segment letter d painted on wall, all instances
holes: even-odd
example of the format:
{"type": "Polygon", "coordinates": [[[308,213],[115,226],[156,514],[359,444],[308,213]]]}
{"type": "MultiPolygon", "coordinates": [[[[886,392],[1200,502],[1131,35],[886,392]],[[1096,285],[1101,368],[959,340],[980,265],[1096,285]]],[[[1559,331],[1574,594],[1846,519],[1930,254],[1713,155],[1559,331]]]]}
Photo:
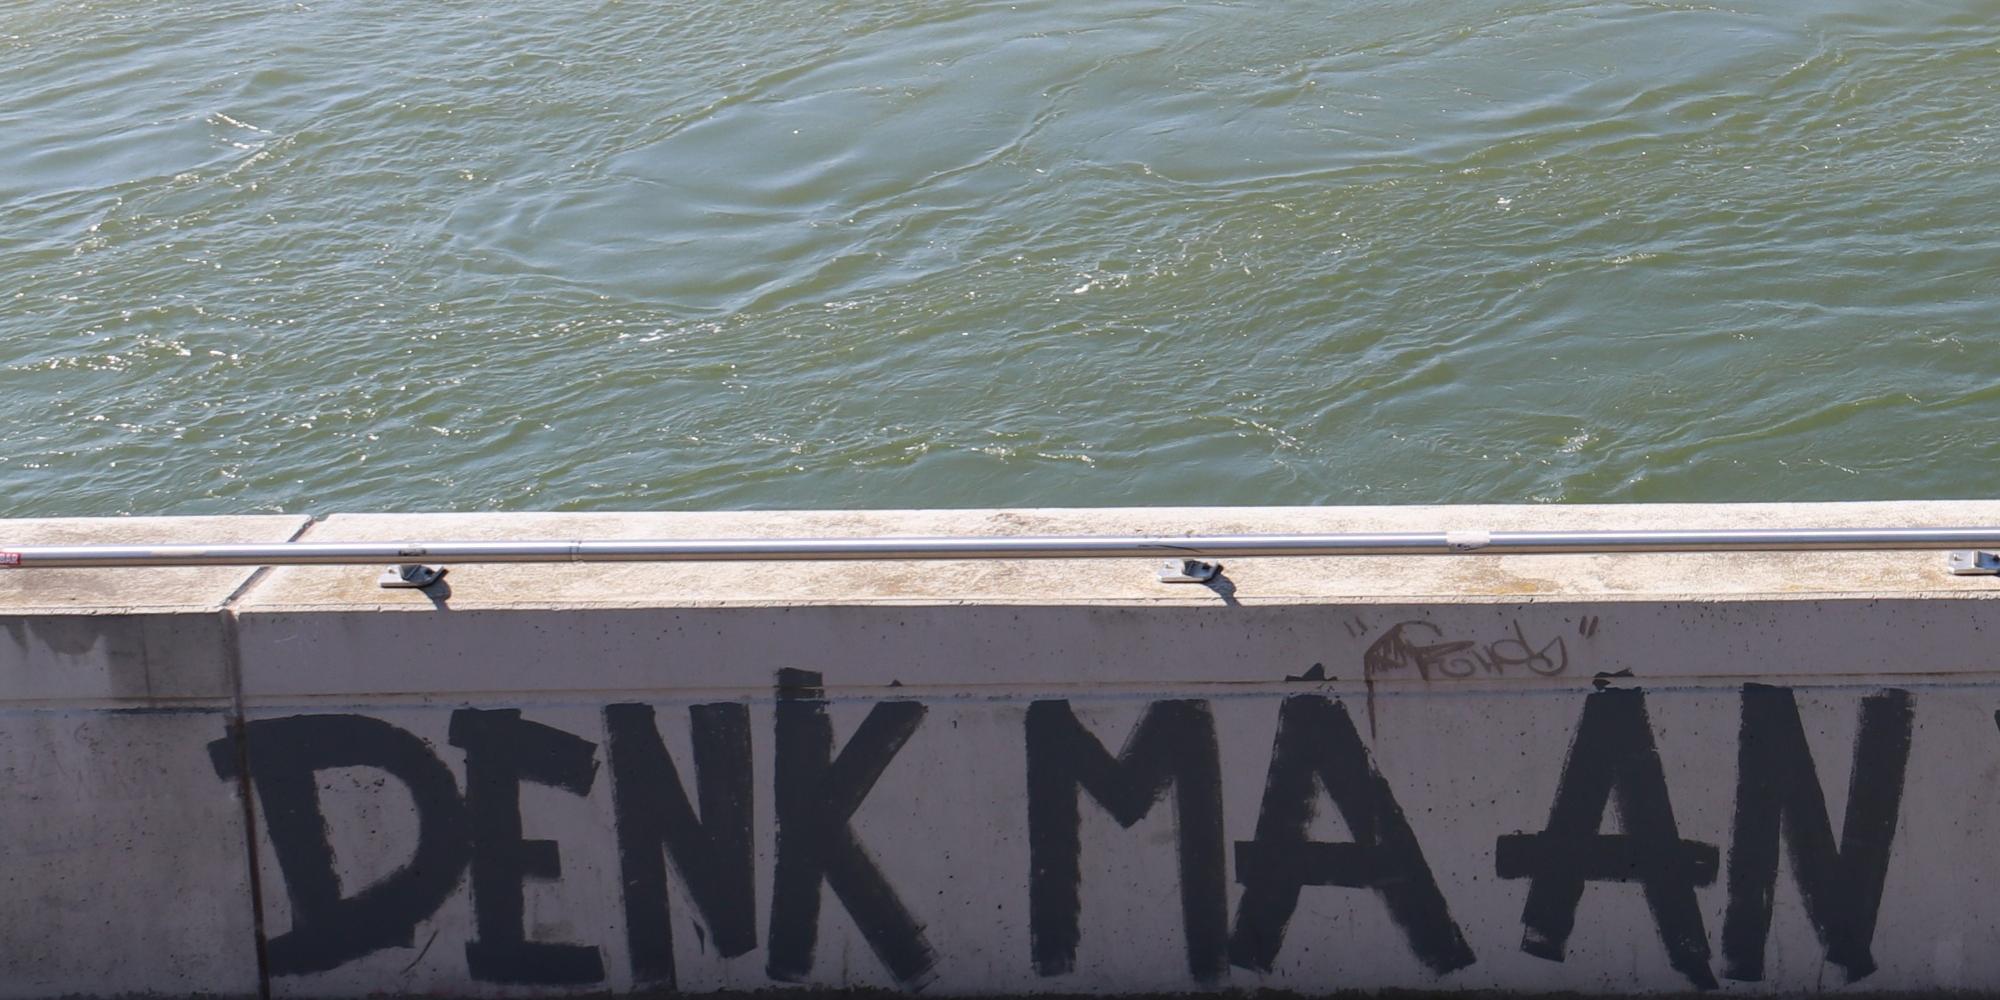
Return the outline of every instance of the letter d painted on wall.
{"type": "Polygon", "coordinates": [[[430,917],[454,890],[469,859],[469,842],[465,811],[453,774],[421,738],[380,720],[357,715],[324,714],[250,721],[241,731],[207,745],[215,771],[223,780],[239,781],[237,736],[247,741],[244,754],[293,914],[291,930],[268,941],[269,971],[276,976],[326,971],[386,947],[411,947],[415,926],[430,917]],[[319,795],[317,772],[338,767],[366,767],[384,771],[407,787],[416,806],[418,834],[408,861],[395,872],[342,898],[319,795]]]}

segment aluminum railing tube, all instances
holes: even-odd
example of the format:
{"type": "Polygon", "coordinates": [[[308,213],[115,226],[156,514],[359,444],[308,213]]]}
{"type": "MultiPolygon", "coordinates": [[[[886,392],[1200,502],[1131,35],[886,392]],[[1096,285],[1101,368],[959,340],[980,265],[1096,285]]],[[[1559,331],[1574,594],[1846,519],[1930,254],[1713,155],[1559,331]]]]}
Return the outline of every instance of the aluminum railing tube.
{"type": "Polygon", "coordinates": [[[1541,531],[1452,531],[1314,534],[1249,534],[1177,536],[904,537],[388,542],[26,546],[0,547],[0,568],[56,568],[517,563],[584,562],[705,562],[718,561],[1054,559],[1168,557],[1295,557],[1476,554],[1497,555],[1574,553],[1912,550],[2000,548],[2000,527],[1894,528],[1541,531]]]}

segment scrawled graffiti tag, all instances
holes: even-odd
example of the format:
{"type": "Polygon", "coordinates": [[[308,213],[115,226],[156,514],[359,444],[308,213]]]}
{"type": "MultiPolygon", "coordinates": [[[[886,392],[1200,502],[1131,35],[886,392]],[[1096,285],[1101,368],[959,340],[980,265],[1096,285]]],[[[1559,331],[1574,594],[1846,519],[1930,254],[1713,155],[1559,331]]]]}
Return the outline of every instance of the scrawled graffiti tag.
{"type": "Polygon", "coordinates": [[[1422,679],[1463,679],[1481,675],[1502,676],[1524,672],[1543,677],[1563,675],[1570,665],[1567,641],[1559,634],[1543,642],[1533,642],[1517,620],[1511,624],[1511,635],[1488,643],[1469,639],[1447,640],[1442,630],[1428,621],[1416,620],[1394,624],[1363,653],[1364,675],[1370,678],[1412,670],[1422,679]]]}

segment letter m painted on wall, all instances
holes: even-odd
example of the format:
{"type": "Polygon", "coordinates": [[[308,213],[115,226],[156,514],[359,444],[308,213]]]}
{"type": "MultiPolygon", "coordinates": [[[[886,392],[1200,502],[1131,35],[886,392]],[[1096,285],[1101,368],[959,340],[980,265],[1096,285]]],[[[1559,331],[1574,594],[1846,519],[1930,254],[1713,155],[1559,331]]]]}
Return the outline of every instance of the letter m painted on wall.
{"type": "Polygon", "coordinates": [[[1036,970],[1045,977],[1073,971],[1080,931],[1080,794],[1086,791],[1123,827],[1132,827],[1163,799],[1170,786],[1175,790],[1181,899],[1190,972],[1206,983],[1223,974],[1227,958],[1227,915],[1219,756],[1213,720],[1206,701],[1170,700],[1152,703],[1115,759],[1075,716],[1067,701],[1038,701],[1029,706],[1026,724],[1031,869],[1030,886],[1030,933],[1036,970]]]}

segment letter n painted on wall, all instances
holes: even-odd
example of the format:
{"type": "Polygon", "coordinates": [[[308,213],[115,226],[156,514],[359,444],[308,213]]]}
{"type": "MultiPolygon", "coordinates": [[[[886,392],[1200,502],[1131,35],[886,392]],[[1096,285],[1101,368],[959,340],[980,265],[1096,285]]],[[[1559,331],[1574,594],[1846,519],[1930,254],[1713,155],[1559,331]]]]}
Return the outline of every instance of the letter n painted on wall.
{"type": "Polygon", "coordinates": [[[1761,981],[1778,869],[1781,833],[1805,910],[1830,962],[1841,967],[1849,983],[1875,971],[1871,946],[1900,807],[1913,729],[1913,706],[1910,692],[1892,689],[1864,698],[1861,703],[1841,838],[1836,846],[1823,792],[1792,689],[1750,683],[1743,688],[1736,809],[1727,876],[1729,900],[1723,930],[1724,976],[1735,980],[1761,981]]]}

